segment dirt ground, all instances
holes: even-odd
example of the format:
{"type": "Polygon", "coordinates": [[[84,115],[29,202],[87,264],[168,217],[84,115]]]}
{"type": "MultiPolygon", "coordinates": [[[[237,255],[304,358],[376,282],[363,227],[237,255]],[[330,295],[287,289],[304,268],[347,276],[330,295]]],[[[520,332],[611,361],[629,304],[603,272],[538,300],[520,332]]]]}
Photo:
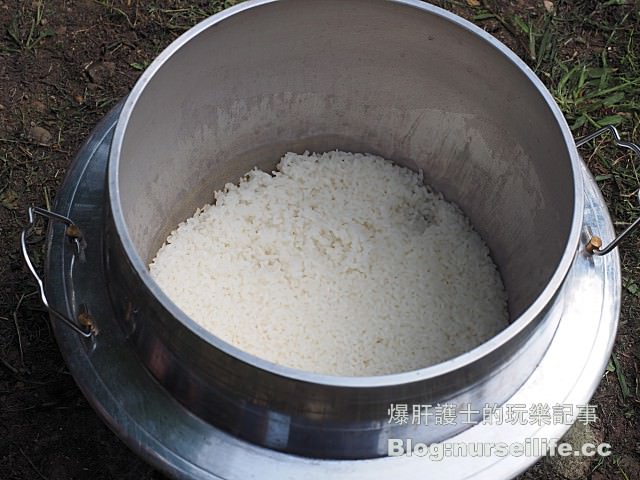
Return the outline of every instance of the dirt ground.
{"type": "MultiPolygon", "coordinates": [[[[156,479],[164,478],[130,452],[102,423],[79,392],[58,351],[47,316],[19,254],[18,235],[25,224],[27,206],[50,206],[75,152],[99,119],[130,90],[139,74],[157,54],[177,36],[203,18],[236,2],[103,0],[0,0],[0,479],[156,479]]],[[[442,1],[438,4],[468,18],[506,43],[534,69],[552,92],[578,136],[602,124],[613,123],[635,140],[640,141],[640,44],[637,39],[640,22],[640,0],[583,1],[468,0],[442,1]]],[[[598,407],[599,421],[587,432],[577,432],[575,436],[603,440],[612,444],[612,457],[564,464],[542,460],[522,477],[528,479],[640,479],[640,398],[639,394],[640,326],[640,234],[620,247],[624,282],[621,321],[612,359],[592,402],[598,407]]],[[[582,152],[603,189],[618,230],[640,214],[634,199],[638,183],[637,169],[640,161],[600,143],[582,152]]],[[[36,261],[44,258],[44,231],[41,227],[31,239],[36,261]]]]}

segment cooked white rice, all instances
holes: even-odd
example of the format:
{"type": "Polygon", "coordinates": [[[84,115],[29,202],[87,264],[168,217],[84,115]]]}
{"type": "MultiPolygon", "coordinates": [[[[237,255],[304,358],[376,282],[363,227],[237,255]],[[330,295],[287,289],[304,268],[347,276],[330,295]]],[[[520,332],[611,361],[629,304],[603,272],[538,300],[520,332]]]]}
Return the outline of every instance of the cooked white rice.
{"type": "Polygon", "coordinates": [[[273,175],[254,169],[241,179],[239,185],[227,184],[223,191],[215,192],[215,205],[206,205],[173,231],[149,267],[152,275],[169,297],[192,319],[222,339],[251,354],[275,363],[317,373],[350,376],[378,375],[408,371],[435,364],[469,350],[496,334],[507,325],[506,294],[487,247],[460,210],[424,185],[420,175],[376,156],[335,151],[321,154],[285,154],[273,175]]]}

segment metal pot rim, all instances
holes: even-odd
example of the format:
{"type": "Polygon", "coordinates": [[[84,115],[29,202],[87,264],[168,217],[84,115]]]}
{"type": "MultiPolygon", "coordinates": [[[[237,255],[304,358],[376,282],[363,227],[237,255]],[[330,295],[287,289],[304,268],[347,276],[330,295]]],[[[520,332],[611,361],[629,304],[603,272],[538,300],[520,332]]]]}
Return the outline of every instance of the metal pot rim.
{"type": "Polygon", "coordinates": [[[125,102],[117,123],[109,154],[107,187],[110,212],[121,244],[138,277],[165,309],[169,312],[188,330],[214,347],[256,368],[297,381],[340,387],[367,388],[408,384],[438,377],[474,363],[506,344],[528,326],[551,303],[564,281],[573,263],[580,237],[584,205],[584,197],[579,155],[569,126],[552,96],[538,77],[519,57],[497,39],[473,24],[441,8],[416,0],[386,0],[399,4],[429,12],[477,36],[479,40],[489,43],[500,54],[522,71],[544,100],[553,115],[562,134],[570,157],[574,188],[574,207],[570,230],[562,257],[547,285],[532,304],[514,321],[499,334],[468,352],[435,365],[411,371],[387,375],[364,377],[347,377],[317,374],[272,363],[245,352],[221,339],[196,323],[179,308],[161,289],[151,276],[145,263],[135,248],[127,227],[121,205],[119,186],[119,159],[129,119],[147,85],[164,64],[186,44],[209,28],[240,12],[279,1],[275,0],[250,0],[223,11],[205,20],[187,31],[166,48],[149,66],[139,79],[125,102]]]}

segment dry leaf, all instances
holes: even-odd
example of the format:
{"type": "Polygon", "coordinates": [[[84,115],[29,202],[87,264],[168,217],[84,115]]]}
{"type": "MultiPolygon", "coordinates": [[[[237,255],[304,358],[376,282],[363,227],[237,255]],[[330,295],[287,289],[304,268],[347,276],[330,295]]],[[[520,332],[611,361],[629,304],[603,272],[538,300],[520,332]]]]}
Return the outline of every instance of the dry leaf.
{"type": "Polygon", "coordinates": [[[476,7],[480,6],[480,1],[478,0],[466,0],[467,4],[472,7],[476,7]]]}
{"type": "Polygon", "coordinates": [[[0,204],[6,208],[10,210],[16,210],[18,206],[18,195],[12,189],[6,188],[0,195],[0,204]]]}
{"type": "Polygon", "coordinates": [[[555,9],[555,6],[553,2],[549,0],[543,0],[543,4],[545,9],[550,13],[553,13],[555,9]]]}

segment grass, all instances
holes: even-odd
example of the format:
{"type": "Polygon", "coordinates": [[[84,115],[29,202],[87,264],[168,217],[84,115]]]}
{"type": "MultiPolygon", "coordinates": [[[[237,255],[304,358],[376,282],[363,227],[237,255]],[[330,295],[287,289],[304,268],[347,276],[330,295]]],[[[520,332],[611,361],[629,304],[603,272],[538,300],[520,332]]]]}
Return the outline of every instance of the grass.
{"type": "Polygon", "coordinates": [[[34,4],[32,11],[28,11],[24,4],[15,13],[10,24],[6,29],[6,35],[13,44],[13,51],[18,51],[23,50],[32,52],[39,43],[48,37],[53,36],[53,31],[46,27],[47,21],[45,18],[45,6],[44,1],[39,1],[34,4]]]}
{"type": "Polygon", "coordinates": [[[187,30],[197,23],[214,14],[238,3],[238,1],[228,0],[224,1],[212,1],[203,6],[194,5],[189,2],[179,2],[185,5],[177,8],[165,8],[154,6],[149,7],[147,11],[148,15],[152,18],[163,28],[173,31],[182,32],[187,30]]]}
{"type": "Polygon", "coordinates": [[[472,18],[481,24],[487,20],[498,20],[523,48],[530,66],[547,84],[574,131],[580,131],[581,127],[596,128],[606,125],[621,125],[632,129],[634,134],[637,132],[640,109],[640,68],[638,28],[634,23],[632,9],[622,15],[606,14],[606,9],[630,3],[616,0],[598,4],[594,10],[592,3],[585,2],[578,4],[561,1],[551,13],[539,7],[525,17],[520,13],[512,15],[498,12],[489,5],[478,7],[472,18]],[[604,33],[603,44],[594,45],[588,31],[575,31],[576,25],[596,28],[600,35],[604,33]],[[601,18],[611,19],[603,24],[601,18]],[[555,10],[562,10],[562,15],[557,14],[555,10]]]}
{"type": "Polygon", "coordinates": [[[509,25],[509,31],[514,32],[521,44],[525,44],[530,66],[544,80],[574,131],[580,133],[583,128],[594,129],[607,125],[625,126],[635,136],[639,127],[640,101],[640,68],[638,28],[632,21],[632,10],[619,17],[613,16],[610,23],[594,22],[589,19],[601,10],[624,3],[617,0],[600,4],[595,11],[585,11],[577,5],[559,2],[557,7],[565,10],[563,15],[559,16],[552,12],[538,13],[527,18],[517,15],[506,19],[494,14],[503,23],[509,25]],[[571,31],[571,27],[577,25],[590,25],[594,23],[599,32],[605,32],[604,45],[593,45],[586,39],[587,33],[571,31]]]}
{"type": "Polygon", "coordinates": [[[621,367],[618,356],[615,352],[611,356],[610,362],[607,367],[607,371],[615,372],[617,380],[619,384],[623,402],[625,402],[631,395],[631,393],[623,370],[621,367]]]}
{"type": "MultiPolygon", "coordinates": [[[[122,9],[118,7],[115,1],[111,0],[94,0],[94,2],[107,10],[111,16],[119,17],[124,19],[129,26],[129,27],[134,28],[136,27],[137,13],[137,7],[135,12],[136,14],[133,21],[131,19],[129,15],[122,9]]],[[[126,0],[127,7],[131,7],[132,4],[132,0],[126,0]]]]}
{"type": "MultiPolygon", "coordinates": [[[[616,125],[624,139],[640,142],[640,37],[637,24],[633,20],[634,10],[625,11],[621,14],[607,11],[625,2],[615,0],[599,4],[594,11],[582,10],[578,7],[567,8],[567,13],[561,18],[549,12],[530,24],[529,37],[538,56],[534,70],[544,79],[575,134],[579,136],[606,125],[616,125]],[[566,26],[576,24],[580,18],[586,19],[582,25],[584,32],[577,32],[566,26]],[[591,33],[588,27],[594,23],[593,27],[598,29],[599,39],[587,39],[591,33]],[[596,15],[606,21],[592,22],[596,15]]],[[[585,158],[612,204],[617,227],[623,227],[637,217],[640,213],[636,197],[640,183],[638,172],[640,158],[611,146],[606,138],[582,149],[585,158]]]]}
{"type": "Polygon", "coordinates": [[[620,479],[623,480],[631,480],[625,471],[622,465],[620,465],[620,457],[615,456],[613,460],[614,465],[616,466],[618,471],[620,475],[620,479]]]}

